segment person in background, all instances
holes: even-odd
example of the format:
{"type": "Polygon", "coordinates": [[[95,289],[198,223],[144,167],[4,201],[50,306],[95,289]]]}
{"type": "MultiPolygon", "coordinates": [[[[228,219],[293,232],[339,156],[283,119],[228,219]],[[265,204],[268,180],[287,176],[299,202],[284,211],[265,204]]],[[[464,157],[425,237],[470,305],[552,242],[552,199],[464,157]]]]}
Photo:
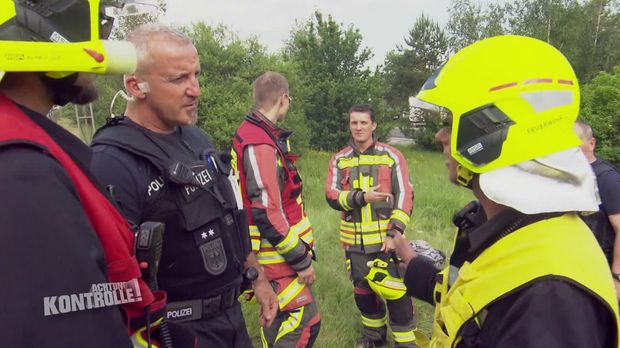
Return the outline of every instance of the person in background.
{"type": "Polygon", "coordinates": [[[596,140],[593,135],[591,127],[586,123],[578,120],[575,124],[575,131],[582,142],[581,149],[589,162],[596,176],[599,195],[601,200],[598,212],[587,215],[582,215],[582,218],[593,232],[603,251],[611,268],[618,299],[620,299],[620,240],[618,239],[620,235],[620,170],[608,162],[595,156],[596,140]]]}
{"type": "MultiPolygon", "coordinates": [[[[331,157],[325,187],[327,203],[334,209],[341,211],[340,240],[345,250],[346,262],[354,288],[355,302],[361,313],[362,334],[357,343],[357,348],[367,348],[386,344],[387,326],[386,306],[381,298],[373,291],[366,278],[369,272],[368,262],[372,262],[377,258],[387,262],[391,276],[400,277],[399,270],[392,259],[394,235],[403,235],[409,222],[413,206],[413,190],[406,161],[402,154],[395,148],[377,141],[374,132],[377,126],[374,111],[368,104],[355,104],[349,110],[349,127],[351,134],[350,144],[331,157]]],[[[396,299],[386,299],[390,326],[396,347],[416,347],[414,308],[411,297],[403,296],[396,299]]]]}
{"type": "Polygon", "coordinates": [[[272,326],[261,328],[263,347],[312,347],[319,332],[321,319],[311,287],[316,278],[312,262],[314,258],[312,227],[304,209],[302,193],[302,181],[295,164],[298,155],[291,152],[288,140],[292,133],[279,127],[277,123],[283,120],[292,102],[287,79],[277,72],[265,72],[253,82],[254,107],[239,127],[233,139],[232,155],[250,225],[252,248],[278,294],[279,312],[272,326]]]}

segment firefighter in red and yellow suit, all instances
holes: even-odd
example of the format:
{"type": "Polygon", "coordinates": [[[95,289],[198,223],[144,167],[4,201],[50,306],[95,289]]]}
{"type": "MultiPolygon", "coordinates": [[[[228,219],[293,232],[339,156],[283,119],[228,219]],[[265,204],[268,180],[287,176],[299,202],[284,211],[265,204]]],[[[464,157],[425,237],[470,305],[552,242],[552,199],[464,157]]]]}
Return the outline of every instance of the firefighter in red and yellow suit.
{"type": "MultiPolygon", "coordinates": [[[[413,192],[405,159],[399,151],[374,139],[375,121],[372,108],[366,104],[353,105],[349,111],[349,122],[352,139],[350,144],[332,157],[329,166],[325,190],[328,203],[332,208],[341,211],[340,240],[345,249],[346,263],[354,286],[355,300],[361,313],[363,329],[362,335],[356,345],[361,348],[386,344],[386,311],[384,303],[370,288],[365,278],[369,271],[368,262],[378,258],[388,261],[388,269],[391,275],[399,277],[398,269],[390,257],[393,248],[392,239],[395,233],[403,234],[409,221],[413,205],[413,192]]],[[[413,302],[410,297],[405,296],[394,300],[386,300],[389,313],[390,326],[396,347],[416,347],[414,332],[415,326],[413,302]]]]}
{"type": "Polygon", "coordinates": [[[289,151],[288,138],[292,133],[276,126],[275,122],[283,118],[291,102],[288,92],[288,83],[282,75],[267,71],[254,82],[255,109],[250,112],[235,134],[233,141],[233,165],[239,177],[244,205],[248,213],[252,248],[278,295],[280,310],[272,325],[261,329],[262,347],[312,347],[320,328],[320,316],[310,286],[315,279],[312,261],[314,257],[312,227],[303,207],[301,179],[295,165],[297,156],[289,151]]]}

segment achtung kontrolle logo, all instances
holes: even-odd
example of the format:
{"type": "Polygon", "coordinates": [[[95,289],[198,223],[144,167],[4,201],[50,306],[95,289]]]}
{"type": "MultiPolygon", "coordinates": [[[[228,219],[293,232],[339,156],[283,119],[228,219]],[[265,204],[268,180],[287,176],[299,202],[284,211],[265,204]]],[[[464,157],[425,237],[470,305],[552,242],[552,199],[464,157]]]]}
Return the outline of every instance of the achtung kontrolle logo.
{"type": "Polygon", "coordinates": [[[47,316],[111,306],[134,302],[138,302],[142,300],[137,278],[127,282],[100,283],[92,285],[89,292],[73,294],[69,294],[45,297],[43,298],[44,304],[44,315],[47,316]]]}

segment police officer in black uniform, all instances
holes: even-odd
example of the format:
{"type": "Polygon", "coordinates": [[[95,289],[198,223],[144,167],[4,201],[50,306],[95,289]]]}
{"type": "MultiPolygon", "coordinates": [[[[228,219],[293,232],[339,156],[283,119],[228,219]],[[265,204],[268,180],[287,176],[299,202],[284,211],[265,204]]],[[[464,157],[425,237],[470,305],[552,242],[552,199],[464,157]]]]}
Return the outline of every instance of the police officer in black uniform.
{"type": "MultiPolygon", "coordinates": [[[[250,252],[245,212],[238,207],[234,186],[229,179],[230,167],[230,156],[216,151],[208,136],[193,125],[196,120],[198,98],[201,94],[198,82],[200,67],[196,49],[185,35],[167,27],[146,25],[131,33],[128,38],[137,47],[139,63],[136,74],[125,76],[125,86],[131,97],[124,115],[114,118],[96,134],[93,143],[94,156],[92,166],[95,175],[112,190],[128,220],[138,225],[146,221],[164,222],[166,228],[158,276],[159,287],[168,293],[166,320],[181,324],[186,333],[191,332],[199,347],[252,347],[238,301],[243,281],[251,282],[261,308],[259,320],[261,325],[271,324],[277,310],[277,298],[255,260],[246,260],[250,252]]],[[[172,332],[174,341],[179,333],[172,332]]]]}

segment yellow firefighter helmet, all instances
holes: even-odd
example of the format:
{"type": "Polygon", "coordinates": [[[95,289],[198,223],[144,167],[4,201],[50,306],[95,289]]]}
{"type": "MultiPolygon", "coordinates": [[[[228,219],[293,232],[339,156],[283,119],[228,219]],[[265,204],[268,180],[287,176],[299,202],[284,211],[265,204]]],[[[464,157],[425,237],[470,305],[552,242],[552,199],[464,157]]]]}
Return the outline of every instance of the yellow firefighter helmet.
{"type": "Polygon", "coordinates": [[[85,72],[99,74],[114,74],[131,73],[136,69],[137,60],[134,46],[127,42],[106,40],[112,28],[113,20],[111,9],[122,7],[125,1],[113,0],[39,0],[26,1],[0,0],[0,71],[9,72],[47,72],[49,77],[60,78],[76,72],[85,72]]]}
{"type": "Polygon", "coordinates": [[[372,261],[368,261],[368,266],[370,270],[368,274],[365,278],[367,280],[370,287],[376,294],[385,299],[390,300],[396,300],[402,297],[406,294],[406,287],[402,278],[392,276],[388,271],[388,264],[387,262],[377,258],[372,261]]]}
{"type": "Polygon", "coordinates": [[[578,114],[580,98],[578,81],[570,64],[562,53],[546,42],[524,36],[506,35],[482,40],[460,50],[427,80],[413,102],[414,108],[437,114],[451,129],[451,154],[465,172],[482,173],[565,150],[579,145],[579,140],[573,132],[573,125],[578,114]]]}

